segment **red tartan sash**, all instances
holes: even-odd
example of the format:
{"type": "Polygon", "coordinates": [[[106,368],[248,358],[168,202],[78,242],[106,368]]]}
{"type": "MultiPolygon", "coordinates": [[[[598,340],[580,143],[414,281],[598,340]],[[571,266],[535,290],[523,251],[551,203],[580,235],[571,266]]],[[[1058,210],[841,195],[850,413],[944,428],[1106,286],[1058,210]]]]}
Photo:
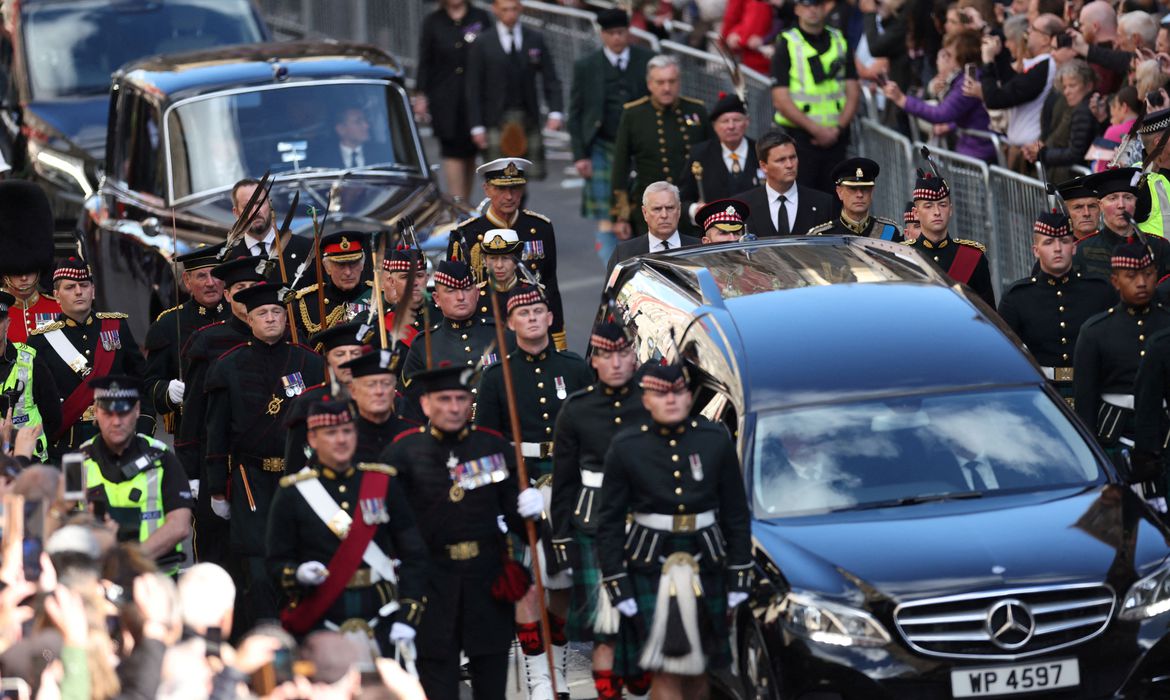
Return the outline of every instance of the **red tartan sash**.
{"type": "Polygon", "coordinates": [[[954,280],[963,284],[967,284],[977,265],[982,254],[978,249],[969,246],[959,245],[956,255],[948,271],[948,275],[954,280]]]}

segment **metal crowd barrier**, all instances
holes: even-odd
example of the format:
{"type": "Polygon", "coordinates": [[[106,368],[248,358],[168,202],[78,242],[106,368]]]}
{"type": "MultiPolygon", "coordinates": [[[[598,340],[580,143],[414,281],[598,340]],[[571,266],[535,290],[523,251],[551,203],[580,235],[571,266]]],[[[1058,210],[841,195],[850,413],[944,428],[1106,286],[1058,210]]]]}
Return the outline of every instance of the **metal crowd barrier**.
{"type": "Polygon", "coordinates": [[[901,134],[865,117],[859,121],[858,134],[854,141],[857,145],[858,155],[872,159],[880,165],[881,171],[875,190],[873,208],[874,214],[889,218],[901,225],[903,212],[914,184],[915,163],[909,139],[901,134]]]}
{"type": "Polygon", "coordinates": [[[997,239],[994,254],[990,257],[993,264],[993,279],[1005,286],[1030,274],[1035,260],[1031,249],[1033,221],[1038,214],[1049,209],[1044,182],[993,165],[989,170],[990,183],[989,204],[994,231],[997,239]]]}

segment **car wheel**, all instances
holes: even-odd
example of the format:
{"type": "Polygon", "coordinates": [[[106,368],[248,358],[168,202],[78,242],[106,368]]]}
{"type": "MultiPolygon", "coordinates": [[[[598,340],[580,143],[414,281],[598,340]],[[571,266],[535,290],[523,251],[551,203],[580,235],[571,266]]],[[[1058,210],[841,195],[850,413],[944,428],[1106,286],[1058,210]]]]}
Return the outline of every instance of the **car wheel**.
{"type": "Polygon", "coordinates": [[[740,670],[746,692],[746,697],[752,700],[780,700],[780,689],[773,669],[772,663],[763,634],[757,621],[749,616],[744,627],[740,650],[740,670]]]}

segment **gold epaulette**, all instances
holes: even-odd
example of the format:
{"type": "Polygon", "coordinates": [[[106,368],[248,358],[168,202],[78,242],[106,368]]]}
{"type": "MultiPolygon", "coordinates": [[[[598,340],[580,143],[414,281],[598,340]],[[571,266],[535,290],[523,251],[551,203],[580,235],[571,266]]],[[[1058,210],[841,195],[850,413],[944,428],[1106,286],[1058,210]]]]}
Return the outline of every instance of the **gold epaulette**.
{"type": "Polygon", "coordinates": [[[367,280],[366,282],[366,286],[372,288],[373,288],[374,284],[372,280],[367,280]]]}
{"type": "Polygon", "coordinates": [[[628,109],[640,105],[649,101],[649,96],[643,96],[643,97],[624,103],[623,108],[628,109]]]}
{"type": "Polygon", "coordinates": [[[393,467],[387,464],[381,463],[359,463],[356,468],[361,471],[382,473],[391,476],[397,476],[397,470],[393,467]]]}
{"type": "Polygon", "coordinates": [[[288,487],[309,479],[315,479],[319,477],[319,472],[315,469],[305,467],[297,473],[282,477],[279,482],[281,487],[288,487]]]}
{"type": "Polygon", "coordinates": [[[899,228],[898,223],[890,219],[883,217],[877,216],[872,217],[879,223],[887,224],[895,226],[895,228],[899,228]]]}
{"type": "Polygon", "coordinates": [[[543,215],[528,209],[524,209],[523,212],[526,214],[543,221],[547,223],[551,223],[550,219],[543,215]]]}
{"type": "Polygon", "coordinates": [[[961,245],[965,245],[976,248],[982,252],[986,252],[985,246],[981,243],[976,241],[965,239],[959,239],[951,239],[956,243],[961,245]]]}
{"type": "Polygon", "coordinates": [[[97,312],[95,315],[96,318],[101,319],[127,319],[128,315],[124,313],[118,312],[97,312]]]}
{"type": "Polygon", "coordinates": [[[53,331],[62,329],[66,325],[64,321],[55,321],[34,330],[29,333],[30,336],[41,335],[53,331]]]}
{"type": "Polygon", "coordinates": [[[473,223],[481,219],[483,215],[477,214],[464,221],[459,223],[455,228],[460,229],[473,223]]]}
{"type": "Polygon", "coordinates": [[[681,101],[685,101],[705,107],[705,103],[701,100],[685,96],[680,96],[681,101]]]}
{"type": "Polygon", "coordinates": [[[168,314],[182,309],[184,304],[179,304],[179,305],[171,307],[167,309],[162,312],[154,319],[156,323],[168,314]]]}
{"type": "Polygon", "coordinates": [[[833,222],[829,221],[818,225],[808,230],[806,235],[821,235],[822,232],[830,230],[833,226],[833,222]]]}
{"type": "Polygon", "coordinates": [[[301,289],[294,293],[294,298],[298,300],[302,299],[307,294],[316,292],[318,287],[318,282],[308,286],[301,289]]]}

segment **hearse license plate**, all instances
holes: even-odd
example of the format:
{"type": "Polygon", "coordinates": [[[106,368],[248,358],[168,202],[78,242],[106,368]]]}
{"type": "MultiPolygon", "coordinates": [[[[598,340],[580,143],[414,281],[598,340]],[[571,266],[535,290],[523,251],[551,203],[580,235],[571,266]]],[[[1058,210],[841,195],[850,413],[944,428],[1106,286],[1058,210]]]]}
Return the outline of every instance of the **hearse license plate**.
{"type": "Polygon", "coordinates": [[[1079,686],[1079,666],[1076,658],[1006,666],[961,669],[951,671],[952,690],[954,698],[985,697],[1034,692],[1079,686]]]}

